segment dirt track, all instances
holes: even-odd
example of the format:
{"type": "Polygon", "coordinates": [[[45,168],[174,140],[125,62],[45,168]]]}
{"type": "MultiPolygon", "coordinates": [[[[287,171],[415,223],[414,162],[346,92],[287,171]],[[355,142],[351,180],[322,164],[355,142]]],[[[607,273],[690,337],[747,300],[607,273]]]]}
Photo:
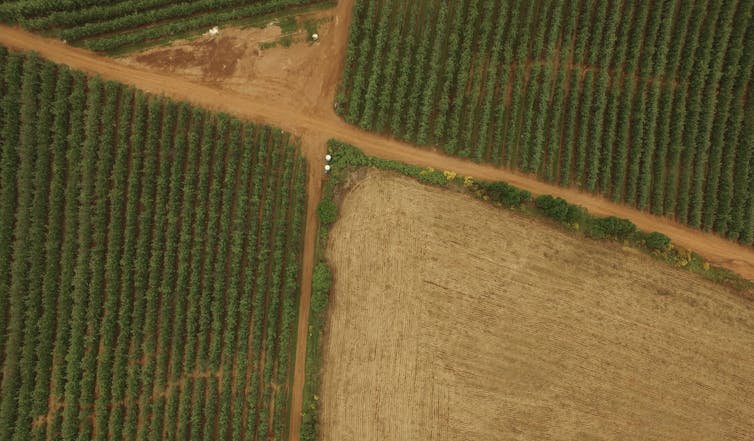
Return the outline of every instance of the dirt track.
{"type": "MultiPolygon", "coordinates": [[[[318,46],[321,72],[313,82],[297,81],[298,87],[318,89],[316,93],[302,94],[302,89],[277,82],[271,84],[264,79],[244,85],[244,94],[223,89],[214,82],[204,83],[167,73],[131,66],[81,49],[73,48],[59,41],[47,39],[16,28],[0,26],[0,44],[20,50],[34,50],[43,57],[104,78],[132,85],[145,91],[198,105],[213,110],[226,112],[236,116],[280,127],[301,137],[304,154],[309,160],[308,208],[304,252],[302,293],[292,400],[291,440],[298,440],[303,382],[303,365],[306,348],[307,317],[316,225],[313,209],[320,196],[322,174],[320,158],[324,155],[324,142],[331,137],[354,144],[370,155],[397,160],[416,165],[451,170],[480,179],[505,181],[536,194],[553,194],[585,207],[597,215],[613,215],[630,219],[641,229],[661,231],[671,237],[676,244],[696,251],[712,263],[726,267],[754,281],[754,251],[716,236],[692,229],[671,221],[613,203],[596,196],[543,183],[530,176],[454,158],[428,149],[418,149],[408,144],[361,130],[342,121],[333,111],[332,104],[340,74],[353,0],[340,0],[333,13],[334,18],[329,31],[323,34],[318,46]]],[[[311,75],[302,70],[298,75],[311,75]]]]}
{"type": "MultiPolygon", "coordinates": [[[[44,57],[105,78],[129,84],[152,93],[164,95],[208,108],[280,127],[304,138],[309,134],[319,138],[335,138],[354,144],[370,155],[397,160],[417,165],[451,170],[480,179],[503,180],[536,194],[553,194],[585,207],[592,213],[600,215],[613,215],[630,219],[641,229],[661,231],[671,237],[677,245],[694,250],[714,264],[726,267],[754,281],[754,251],[714,235],[690,228],[669,220],[614,203],[598,196],[541,182],[531,176],[455,158],[427,149],[418,149],[400,141],[361,130],[342,121],[333,111],[330,104],[337,82],[337,74],[330,74],[327,82],[322,83],[320,106],[316,112],[306,112],[294,105],[286,106],[284,101],[263,102],[170,75],[144,71],[116,63],[109,59],[81,49],[73,48],[61,42],[40,37],[16,28],[0,26],[0,43],[12,48],[35,51],[44,57]]],[[[348,0],[338,6],[334,30],[322,44],[344,42],[348,24],[348,0]]],[[[312,143],[304,142],[306,153],[311,154],[312,143]]],[[[295,103],[295,90],[290,90],[293,96],[286,102],[295,103]]],[[[332,68],[333,63],[324,63],[322,68],[332,68]]],[[[264,90],[264,84],[259,84],[259,89],[264,90]]]]}
{"type": "Polygon", "coordinates": [[[754,428],[754,302],[691,273],[662,264],[622,245],[578,238],[547,225],[455,192],[428,186],[402,176],[373,170],[347,190],[329,240],[326,255],[336,275],[330,298],[320,394],[320,439],[331,441],[478,440],[752,440],[754,428]]]}

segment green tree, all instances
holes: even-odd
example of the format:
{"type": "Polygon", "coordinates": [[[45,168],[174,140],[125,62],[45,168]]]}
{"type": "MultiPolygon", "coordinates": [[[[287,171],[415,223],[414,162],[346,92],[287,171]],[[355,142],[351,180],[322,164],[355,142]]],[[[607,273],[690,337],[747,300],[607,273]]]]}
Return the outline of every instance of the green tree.
{"type": "Polygon", "coordinates": [[[320,222],[324,225],[330,225],[336,220],[337,216],[338,209],[336,203],[331,199],[323,199],[319,204],[317,208],[317,212],[320,222]]]}

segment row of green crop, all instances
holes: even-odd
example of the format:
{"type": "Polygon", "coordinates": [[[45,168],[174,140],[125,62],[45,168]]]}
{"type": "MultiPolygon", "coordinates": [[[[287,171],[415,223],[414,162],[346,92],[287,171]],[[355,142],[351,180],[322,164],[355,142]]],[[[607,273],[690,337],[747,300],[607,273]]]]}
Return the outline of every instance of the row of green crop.
{"type": "Polygon", "coordinates": [[[171,38],[221,23],[273,13],[287,7],[298,6],[311,3],[313,0],[269,0],[268,2],[234,7],[230,9],[211,11],[205,14],[187,17],[176,21],[159,22],[157,26],[136,27],[125,32],[104,35],[100,38],[83,41],[83,46],[94,51],[109,52],[119,51],[123,48],[171,38]]]}
{"type": "MultiPolygon", "coordinates": [[[[38,377],[35,381],[32,401],[31,416],[46,413],[47,400],[50,390],[52,371],[56,313],[58,309],[57,296],[65,292],[58,280],[58,263],[61,259],[61,250],[64,234],[63,220],[66,174],[66,136],[69,113],[67,98],[71,92],[71,76],[66,69],[58,69],[53,112],[53,134],[49,150],[51,171],[52,176],[49,180],[49,195],[47,213],[47,236],[41,234],[37,237],[45,237],[45,243],[44,273],[39,276],[42,280],[41,293],[42,301],[38,327],[36,372],[38,372],[38,377]]],[[[31,439],[38,440],[44,438],[44,430],[38,427],[32,431],[31,439]]],[[[45,145],[39,145],[39,155],[44,155],[45,145]]]]}
{"type": "Polygon", "coordinates": [[[48,2],[46,6],[35,0],[23,0],[0,6],[0,21],[17,22],[31,30],[48,31],[65,40],[95,50],[109,52],[118,50],[125,46],[142,45],[150,41],[155,41],[230,21],[273,13],[287,8],[303,6],[325,0],[196,0],[180,2],[172,2],[164,0],[128,0],[101,4],[70,1],[59,4],[48,2]]]}
{"type": "Polygon", "coordinates": [[[59,0],[55,1],[43,0],[11,0],[0,5],[0,21],[16,21],[23,18],[28,18],[40,16],[54,12],[88,7],[102,2],[99,0],[59,0]]]}
{"type": "MultiPolygon", "coordinates": [[[[29,282],[28,278],[29,266],[33,257],[30,252],[34,238],[30,236],[32,220],[30,215],[33,193],[33,177],[35,173],[36,148],[34,126],[22,125],[16,137],[17,141],[15,155],[17,196],[15,222],[12,231],[13,241],[11,261],[6,262],[10,267],[10,282],[8,291],[4,293],[8,299],[8,318],[6,324],[6,337],[2,384],[2,399],[0,403],[0,427],[10,427],[20,422],[24,423],[27,416],[19,412],[18,406],[26,407],[21,394],[25,391],[19,390],[27,385],[24,381],[28,375],[27,371],[33,371],[34,362],[28,358],[29,348],[22,348],[24,337],[24,324],[29,313],[26,309],[33,300],[26,293],[25,287],[29,282]],[[9,394],[5,390],[11,390],[15,393],[9,394]],[[20,402],[15,399],[18,395],[20,402]]],[[[25,63],[20,84],[8,84],[5,88],[20,87],[20,102],[19,120],[24,121],[34,118],[36,110],[37,96],[39,92],[38,59],[33,58],[25,63]]],[[[10,434],[2,434],[0,439],[11,439],[10,434]]]]}
{"type": "Polygon", "coordinates": [[[20,22],[25,28],[35,31],[41,31],[53,29],[69,28],[86,23],[93,23],[119,17],[127,13],[133,14],[145,10],[170,4],[172,0],[125,0],[113,3],[96,4],[86,7],[80,7],[47,12],[45,15],[34,17],[14,17],[13,19],[20,22]]]}
{"type": "Polygon", "coordinates": [[[166,20],[175,20],[216,9],[235,7],[249,3],[260,3],[260,1],[228,0],[198,0],[188,3],[177,3],[169,4],[164,7],[142,11],[138,14],[125,13],[130,9],[126,4],[121,14],[109,20],[89,22],[85,22],[77,26],[65,29],[60,33],[60,37],[69,41],[74,41],[91,38],[106,33],[115,33],[145,25],[153,25],[166,20]]]}
{"type": "MultiPolygon", "coordinates": [[[[172,269],[175,292],[188,292],[190,264],[192,228],[196,213],[194,206],[197,198],[196,189],[200,166],[200,143],[205,124],[205,112],[195,109],[189,113],[187,108],[179,119],[180,123],[188,126],[184,133],[187,135],[176,140],[178,150],[187,149],[183,183],[173,181],[173,204],[177,204],[180,196],[180,223],[174,226],[170,239],[173,245],[178,251],[173,253],[176,267],[172,269]]],[[[170,382],[179,381],[183,364],[186,340],[185,330],[187,302],[172,300],[172,324],[167,321],[160,321],[160,348],[170,347],[174,349],[168,362],[165,351],[160,350],[158,377],[155,384],[158,389],[165,389],[170,382]]],[[[155,417],[153,421],[160,421],[163,425],[164,438],[174,439],[177,428],[180,393],[173,393],[159,399],[165,409],[163,418],[155,417]]],[[[164,308],[164,313],[169,314],[164,308]]]]}
{"type": "MultiPolygon", "coordinates": [[[[84,141],[84,117],[87,81],[81,73],[73,73],[74,83],[68,101],[70,108],[70,126],[64,147],[68,148],[66,158],[66,166],[64,214],[65,223],[63,227],[64,234],[61,248],[59,285],[61,289],[59,296],[57,313],[58,317],[70,317],[73,305],[71,298],[75,267],[73,263],[76,258],[78,236],[72,232],[78,231],[79,221],[78,217],[81,170],[81,154],[80,147],[84,141]]],[[[64,396],[66,384],[66,356],[70,342],[71,330],[70,321],[63,320],[56,323],[52,370],[53,396],[60,397],[64,396]]],[[[39,436],[44,438],[44,431],[53,434],[60,433],[62,425],[62,411],[53,415],[48,427],[41,427],[39,436]]]]}
{"type": "MultiPolygon", "coordinates": [[[[219,167],[219,163],[213,160],[213,149],[216,158],[224,153],[214,149],[217,134],[216,125],[207,114],[200,116],[204,122],[200,134],[189,134],[189,146],[198,149],[199,163],[194,194],[193,203],[197,207],[191,227],[192,237],[181,240],[182,246],[190,249],[189,256],[200,256],[206,251],[207,255],[205,259],[190,258],[186,307],[185,332],[183,356],[170,360],[175,363],[176,369],[171,369],[171,381],[178,381],[181,370],[178,363],[183,366],[183,370],[188,372],[196,370],[196,353],[198,334],[199,303],[202,290],[201,276],[203,261],[211,260],[211,244],[205,242],[204,237],[210,238],[212,231],[206,229],[208,200],[211,171],[213,166],[219,167]]],[[[178,413],[182,418],[174,417],[176,428],[180,439],[188,439],[189,422],[185,416],[191,414],[192,408],[193,390],[189,381],[185,381],[181,386],[178,413]]],[[[200,118],[196,115],[194,126],[198,132],[200,118]]],[[[174,399],[171,394],[169,405],[175,406],[174,399]]],[[[186,258],[181,254],[179,258],[179,262],[186,258]]],[[[174,334],[174,338],[181,338],[181,334],[174,334]]],[[[169,409],[168,415],[176,411],[169,409]]]]}
{"type": "MultiPolygon", "coordinates": [[[[12,254],[13,228],[15,218],[16,196],[16,181],[15,171],[17,164],[17,158],[14,146],[17,145],[18,133],[18,103],[20,99],[21,71],[22,58],[14,54],[9,55],[6,49],[2,48],[0,55],[3,61],[4,72],[0,87],[3,93],[0,109],[0,115],[3,119],[0,136],[2,150],[0,160],[0,257],[3,262],[8,262],[12,254]]],[[[7,324],[9,319],[9,292],[11,276],[9,265],[1,265],[0,270],[0,319],[7,324]]],[[[5,361],[5,338],[0,338],[0,352],[5,361]]],[[[5,377],[4,373],[0,372],[0,385],[5,377]]]]}
{"type": "MultiPolygon", "coordinates": [[[[29,213],[31,220],[28,233],[30,238],[44,236],[47,218],[47,207],[49,182],[50,152],[47,146],[50,141],[49,136],[53,120],[52,107],[42,108],[37,117],[36,136],[32,144],[36,150],[36,155],[33,185],[34,190],[29,213]]],[[[21,371],[16,425],[28,425],[33,402],[35,361],[39,354],[36,348],[39,326],[27,327],[24,330],[20,361],[21,371]]],[[[28,282],[25,303],[25,321],[35,321],[42,306],[42,285],[45,263],[43,259],[33,257],[45,255],[45,243],[38,239],[29,243],[28,282]]],[[[39,102],[53,102],[55,95],[55,87],[54,66],[45,65],[40,72],[38,95],[39,102]]],[[[24,434],[15,434],[14,439],[25,439],[29,437],[28,432],[24,434]]]]}
{"type": "Polygon", "coordinates": [[[216,439],[283,438],[288,420],[288,380],[298,301],[299,269],[305,199],[305,166],[291,137],[276,129],[248,124],[222,114],[214,115],[181,103],[150,97],[118,84],[84,76],[29,55],[3,51],[2,106],[2,216],[9,221],[3,235],[9,256],[0,266],[6,280],[1,293],[4,321],[0,414],[0,440],[89,439],[216,439]]]}
{"type": "MultiPolygon", "coordinates": [[[[121,263],[121,276],[116,285],[119,289],[119,307],[117,314],[113,313],[113,317],[106,317],[116,321],[117,330],[130,330],[132,321],[131,313],[134,307],[131,294],[134,287],[135,262],[139,215],[139,197],[143,183],[140,177],[140,172],[143,168],[144,153],[140,149],[131,147],[144,145],[144,136],[147,125],[147,100],[143,94],[137,93],[134,98],[131,122],[131,137],[130,171],[127,179],[125,196],[126,200],[121,263]]],[[[125,399],[126,387],[126,361],[128,356],[130,332],[118,332],[112,351],[112,356],[110,400],[120,402],[125,399]]],[[[111,429],[111,436],[116,439],[121,439],[123,431],[123,406],[114,406],[107,417],[107,424],[111,429]]],[[[105,421],[105,416],[98,414],[106,409],[100,404],[94,409],[98,416],[97,422],[98,426],[105,421]]],[[[151,206],[145,206],[145,210],[151,210],[151,206]]],[[[103,435],[97,434],[100,439],[103,435]]]]}
{"type": "Polygon", "coordinates": [[[335,104],[346,120],[369,130],[388,132],[406,141],[439,146],[447,153],[515,168],[564,185],[574,185],[656,214],[669,216],[689,225],[715,231],[745,243],[753,243],[749,170],[752,159],[745,134],[747,95],[752,76],[754,51],[753,0],[684,3],[677,0],[647,1],[590,2],[582,0],[550,3],[466,0],[456,2],[383,0],[369,2],[362,0],[355,3],[341,87],[335,104]]]}

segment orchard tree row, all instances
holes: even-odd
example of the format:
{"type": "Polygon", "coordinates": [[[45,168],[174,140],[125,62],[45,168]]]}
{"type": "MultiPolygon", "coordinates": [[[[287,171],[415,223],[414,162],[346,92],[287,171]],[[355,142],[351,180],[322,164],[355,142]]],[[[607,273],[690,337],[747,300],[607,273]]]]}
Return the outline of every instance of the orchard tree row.
{"type": "Polygon", "coordinates": [[[0,128],[0,307],[2,370],[0,388],[0,441],[50,440],[284,439],[288,418],[288,389],[296,325],[305,194],[305,165],[292,138],[286,133],[144,94],[116,83],[105,82],[28,55],[0,50],[0,128]]]}
{"type": "Polygon", "coordinates": [[[583,0],[542,0],[518,3],[508,0],[356,0],[337,107],[346,120],[368,130],[383,132],[416,144],[439,146],[446,153],[529,172],[551,182],[579,187],[642,209],[747,243],[754,242],[754,100],[750,100],[754,52],[754,0],[610,0],[595,2],[583,0]]]}
{"type": "Polygon", "coordinates": [[[103,1],[81,0],[14,0],[0,4],[0,21],[8,23],[18,23],[30,30],[47,32],[73,44],[83,46],[96,51],[113,52],[188,33],[231,21],[274,13],[287,8],[303,6],[325,0],[192,0],[188,1],[166,0],[117,0],[103,1]]]}

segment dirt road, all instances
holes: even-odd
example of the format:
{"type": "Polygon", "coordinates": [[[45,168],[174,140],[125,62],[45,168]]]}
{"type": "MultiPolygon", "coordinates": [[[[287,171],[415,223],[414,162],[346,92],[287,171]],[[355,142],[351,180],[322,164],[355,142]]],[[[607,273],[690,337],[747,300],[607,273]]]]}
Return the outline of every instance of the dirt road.
{"type": "Polygon", "coordinates": [[[218,86],[194,81],[173,74],[154,71],[120,62],[15,28],[0,25],[0,44],[19,50],[35,51],[43,57],[104,78],[128,84],[148,92],[187,102],[212,110],[226,112],[235,116],[280,127],[302,138],[303,152],[309,160],[308,202],[302,279],[303,283],[294,378],[290,440],[298,440],[306,346],[307,318],[316,226],[314,211],[320,191],[322,156],[326,139],[335,138],[356,145],[367,154],[400,161],[424,167],[456,171],[460,174],[487,180],[503,180],[536,194],[553,194],[583,206],[598,215],[612,215],[630,219],[641,229],[659,231],[671,237],[677,245],[696,251],[710,262],[730,269],[754,281],[754,250],[668,220],[613,203],[597,196],[540,182],[535,177],[455,158],[427,149],[418,149],[408,144],[383,136],[361,130],[342,121],[333,111],[332,104],[341,69],[353,0],[341,0],[335,10],[331,29],[319,41],[324,48],[320,66],[324,71],[318,80],[304,86],[319,88],[315,106],[305,104],[299,89],[263,83],[247,85],[248,94],[225,90],[218,86]],[[269,90],[274,90],[274,94],[265,94],[269,90]]]}
{"type": "MultiPolygon", "coordinates": [[[[248,99],[243,96],[171,76],[153,72],[147,72],[115,63],[111,59],[15,28],[0,26],[0,44],[17,49],[35,51],[43,57],[104,78],[129,84],[151,93],[166,96],[214,110],[227,112],[236,116],[280,127],[297,135],[316,134],[354,144],[370,155],[397,160],[416,165],[451,170],[480,179],[503,180],[536,194],[553,194],[583,206],[593,213],[600,215],[613,215],[630,219],[642,229],[659,231],[671,237],[676,244],[695,251],[714,264],[726,267],[754,281],[754,250],[731,242],[718,236],[693,229],[672,221],[611,202],[601,197],[571,189],[563,188],[538,181],[535,177],[455,158],[427,149],[418,149],[404,142],[361,130],[342,121],[329,106],[317,112],[305,113],[294,107],[285,107],[276,102],[263,102],[248,99]]],[[[331,37],[336,39],[347,33],[347,20],[340,19],[331,37]]],[[[305,152],[312,144],[304,143],[305,152]]],[[[342,2],[341,10],[350,2],[342,2]]],[[[332,94],[323,92],[323,98],[332,94]]]]}

